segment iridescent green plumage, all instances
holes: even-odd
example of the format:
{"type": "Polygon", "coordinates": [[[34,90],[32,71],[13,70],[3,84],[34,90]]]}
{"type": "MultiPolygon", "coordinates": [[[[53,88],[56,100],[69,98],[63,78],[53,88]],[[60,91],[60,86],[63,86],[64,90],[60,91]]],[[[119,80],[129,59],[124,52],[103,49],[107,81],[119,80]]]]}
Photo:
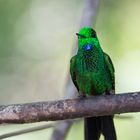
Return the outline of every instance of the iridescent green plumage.
{"type": "MultiPolygon", "coordinates": [[[[75,85],[80,94],[87,96],[96,95],[108,94],[113,93],[111,92],[115,90],[114,82],[115,84],[114,72],[114,68],[111,60],[109,56],[105,53],[103,51],[98,40],[96,33],[92,28],[88,27],[85,27],[81,29],[79,33],[77,33],[78,37],[78,50],[77,55],[71,58],[70,71],[73,82],[75,85]]],[[[116,136],[113,121],[113,117],[109,115],[106,119],[105,116],[102,120],[98,117],[99,118],[93,118],[95,123],[100,125],[96,127],[98,128],[96,131],[96,138],[92,138],[92,136],[86,136],[85,139],[88,140],[98,140],[101,132],[104,134],[106,140],[116,140],[116,136]],[[108,122],[110,127],[109,131],[112,131],[113,134],[109,135],[107,133],[109,132],[105,130],[103,124],[107,124],[107,120],[108,122]]],[[[91,119],[90,122],[88,117],[86,121],[86,127],[91,126],[88,128],[92,128],[91,119]],[[87,124],[88,121],[88,126],[87,124]]],[[[89,131],[87,135],[90,135],[89,131]]]]}
{"type": "Polygon", "coordinates": [[[96,36],[96,34],[94,30],[88,27],[84,27],[86,28],[81,29],[78,35],[78,54],[71,59],[71,64],[70,71],[72,79],[73,80],[75,85],[77,88],[82,94],[91,95],[102,94],[109,91],[114,89],[114,68],[110,58],[109,57],[106,53],[104,53],[100,46],[99,42],[96,36]],[[88,44],[93,44],[93,46],[92,50],[85,51],[82,47],[88,44]]]}

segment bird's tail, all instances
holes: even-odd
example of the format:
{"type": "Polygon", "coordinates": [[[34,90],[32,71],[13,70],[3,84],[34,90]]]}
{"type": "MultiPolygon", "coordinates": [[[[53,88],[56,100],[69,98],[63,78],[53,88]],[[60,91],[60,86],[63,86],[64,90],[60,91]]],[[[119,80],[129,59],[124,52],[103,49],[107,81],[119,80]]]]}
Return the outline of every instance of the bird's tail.
{"type": "Polygon", "coordinates": [[[85,131],[84,129],[85,133],[85,140],[99,140],[101,134],[103,134],[105,140],[117,140],[116,135],[115,127],[114,124],[113,120],[113,116],[102,116],[98,117],[95,117],[85,118],[84,123],[85,127],[84,125],[85,129],[84,127],[85,131]]]}

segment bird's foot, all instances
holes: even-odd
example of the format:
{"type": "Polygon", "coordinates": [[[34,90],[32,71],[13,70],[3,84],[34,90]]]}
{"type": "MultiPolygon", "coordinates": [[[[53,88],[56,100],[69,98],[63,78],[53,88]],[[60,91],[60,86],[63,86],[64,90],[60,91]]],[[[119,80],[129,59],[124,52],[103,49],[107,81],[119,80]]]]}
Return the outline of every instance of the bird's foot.
{"type": "Polygon", "coordinates": [[[110,95],[116,94],[115,93],[115,91],[113,90],[111,90],[109,91],[110,95]]]}

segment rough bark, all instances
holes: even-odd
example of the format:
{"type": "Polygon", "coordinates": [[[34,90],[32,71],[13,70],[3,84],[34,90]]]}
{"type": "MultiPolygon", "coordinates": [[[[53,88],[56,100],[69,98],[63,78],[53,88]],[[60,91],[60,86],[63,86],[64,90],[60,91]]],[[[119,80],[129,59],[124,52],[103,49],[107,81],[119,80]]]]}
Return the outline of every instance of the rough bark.
{"type": "Polygon", "coordinates": [[[96,116],[100,116],[116,114],[131,112],[139,112],[140,110],[140,92],[133,92],[135,93],[130,93],[114,95],[109,95],[90,97],[84,98],[70,99],[54,101],[42,102],[33,103],[21,104],[8,105],[0,106],[0,123],[27,123],[43,121],[51,121],[62,120],[78,118],[83,117],[96,116]]]}

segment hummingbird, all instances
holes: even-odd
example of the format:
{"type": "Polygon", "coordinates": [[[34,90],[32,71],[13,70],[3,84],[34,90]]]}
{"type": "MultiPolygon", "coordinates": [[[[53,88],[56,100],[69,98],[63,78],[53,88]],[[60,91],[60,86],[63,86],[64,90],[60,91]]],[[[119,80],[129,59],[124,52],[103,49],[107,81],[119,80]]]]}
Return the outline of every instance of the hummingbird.
{"type": "MultiPolygon", "coordinates": [[[[80,96],[86,97],[91,96],[97,96],[115,94],[115,76],[114,74],[115,72],[113,64],[109,55],[104,52],[101,47],[95,30],[92,28],[87,26],[82,28],[81,28],[79,32],[77,33],[76,34],[78,38],[78,50],[76,55],[71,58],[70,63],[70,72],[71,78],[74,84],[78,91],[80,96]]],[[[116,132],[114,123],[113,119],[114,115],[109,115],[111,116],[104,116],[90,117],[84,118],[84,134],[85,140],[99,140],[101,133],[104,137],[104,140],[117,140],[116,132]]]]}

